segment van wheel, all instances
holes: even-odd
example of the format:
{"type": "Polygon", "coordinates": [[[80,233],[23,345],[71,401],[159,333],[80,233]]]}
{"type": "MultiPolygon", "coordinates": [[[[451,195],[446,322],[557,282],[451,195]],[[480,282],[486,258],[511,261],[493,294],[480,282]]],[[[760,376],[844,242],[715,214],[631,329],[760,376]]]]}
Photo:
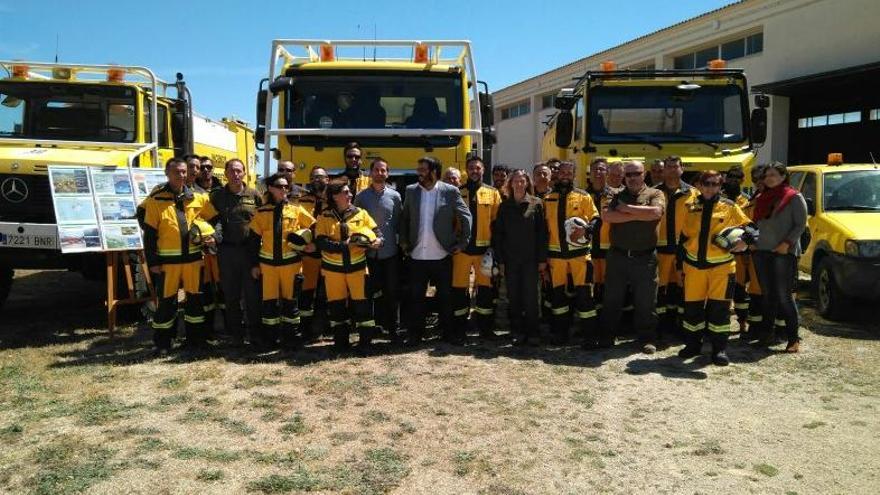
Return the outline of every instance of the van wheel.
{"type": "Polygon", "coordinates": [[[3,306],[9,295],[13,281],[14,275],[14,271],[11,267],[4,265],[0,265],[0,309],[3,306]]]}
{"type": "Polygon", "coordinates": [[[814,299],[816,302],[817,309],[820,315],[830,320],[839,320],[843,319],[846,312],[849,301],[837,284],[834,278],[831,262],[828,258],[823,258],[814,269],[812,276],[814,287],[814,299]]]}

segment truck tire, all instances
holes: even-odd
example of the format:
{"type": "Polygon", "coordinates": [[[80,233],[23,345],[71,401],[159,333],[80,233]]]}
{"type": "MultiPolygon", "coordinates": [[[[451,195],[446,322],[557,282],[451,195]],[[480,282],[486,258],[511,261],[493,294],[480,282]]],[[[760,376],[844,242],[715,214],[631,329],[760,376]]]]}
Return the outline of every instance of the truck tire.
{"type": "Polygon", "coordinates": [[[831,262],[829,258],[825,257],[815,266],[812,276],[814,291],[814,298],[817,310],[822,317],[834,321],[843,320],[849,305],[849,300],[839,287],[835,281],[831,262]]]}
{"type": "Polygon", "coordinates": [[[3,306],[9,295],[13,281],[14,275],[14,270],[10,267],[6,265],[0,265],[0,309],[3,306]]]}

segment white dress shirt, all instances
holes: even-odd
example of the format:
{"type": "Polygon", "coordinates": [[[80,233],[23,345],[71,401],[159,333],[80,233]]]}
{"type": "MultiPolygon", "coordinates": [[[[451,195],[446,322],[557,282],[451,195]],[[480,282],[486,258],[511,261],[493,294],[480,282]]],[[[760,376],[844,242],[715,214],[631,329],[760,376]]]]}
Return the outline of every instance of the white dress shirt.
{"type": "Polygon", "coordinates": [[[429,190],[419,185],[421,197],[420,206],[420,215],[418,239],[416,244],[412,250],[411,257],[416,260],[439,260],[449,256],[447,252],[439,242],[436,237],[433,230],[433,219],[439,204],[439,189],[435,186],[429,190]]]}

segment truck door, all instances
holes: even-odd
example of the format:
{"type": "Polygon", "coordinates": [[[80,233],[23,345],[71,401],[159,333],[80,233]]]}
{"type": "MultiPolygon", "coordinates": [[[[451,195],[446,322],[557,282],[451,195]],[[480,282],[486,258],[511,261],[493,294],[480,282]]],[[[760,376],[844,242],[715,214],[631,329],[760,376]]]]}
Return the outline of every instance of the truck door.
{"type": "MultiPolygon", "coordinates": [[[[171,139],[171,127],[169,107],[167,103],[161,101],[157,103],[157,114],[158,129],[157,136],[159,160],[159,164],[152,164],[146,166],[160,167],[169,159],[176,156],[176,149],[171,139]]],[[[149,98],[145,98],[144,109],[144,143],[150,142],[152,120],[150,117],[151,106],[149,98]]],[[[148,153],[141,157],[140,163],[142,167],[151,163],[150,153],[148,153]]]]}

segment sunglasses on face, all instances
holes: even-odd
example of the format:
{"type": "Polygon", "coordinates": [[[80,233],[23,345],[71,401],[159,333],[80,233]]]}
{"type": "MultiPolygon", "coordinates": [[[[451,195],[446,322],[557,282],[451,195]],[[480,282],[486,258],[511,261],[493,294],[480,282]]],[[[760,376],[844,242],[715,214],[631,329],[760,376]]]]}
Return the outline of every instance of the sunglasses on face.
{"type": "Polygon", "coordinates": [[[208,171],[213,170],[213,165],[202,165],[200,169],[208,171]]]}
{"type": "Polygon", "coordinates": [[[280,168],[277,170],[281,173],[292,173],[295,171],[294,168],[280,168]]]}
{"type": "Polygon", "coordinates": [[[361,155],[353,154],[346,155],[347,160],[348,159],[357,160],[361,159],[361,155]]]}
{"type": "Polygon", "coordinates": [[[703,181],[702,184],[707,187],[720,187],[722,182],[718,181],[713,181],[709,180],[711,181],[703,181]]]}
{"type": "Polygon", "coordinates": [[[272,187],[273,187],[285,190],[289,190],[290,188],[291,187],[287,184],[273,184],[272,187]]]}
{"type": "Polygon", "coordinates": [[[629,173],[625,173],[625,177],[628,178],[633,178],[642,176],[643,173],[641,172],[627,172],[629,173]]]}

